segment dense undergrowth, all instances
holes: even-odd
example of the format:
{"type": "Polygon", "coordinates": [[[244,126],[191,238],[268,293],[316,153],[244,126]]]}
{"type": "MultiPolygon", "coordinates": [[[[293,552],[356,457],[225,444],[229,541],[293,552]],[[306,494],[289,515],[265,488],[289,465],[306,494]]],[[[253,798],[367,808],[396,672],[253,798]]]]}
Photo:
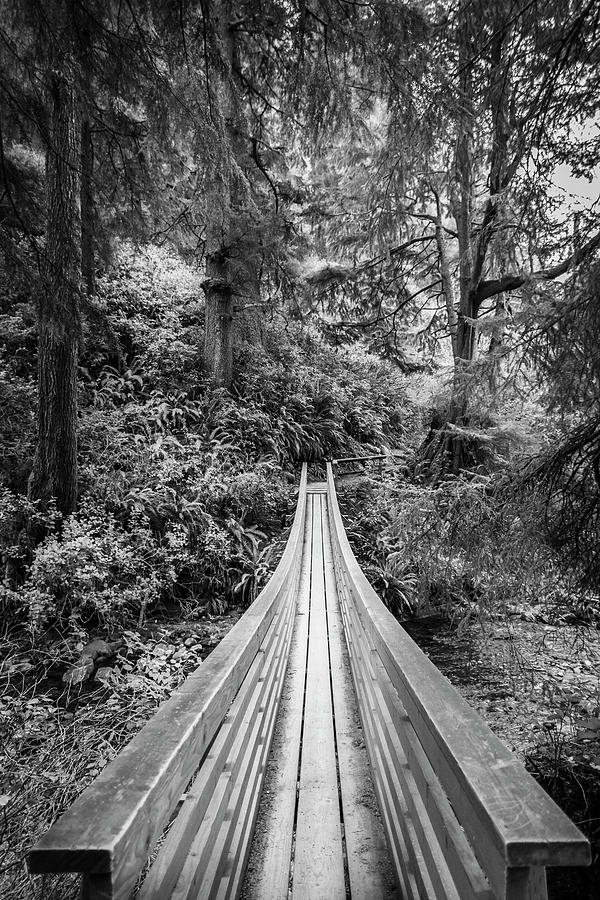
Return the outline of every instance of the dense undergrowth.
{"type": "Polygon", "coordinates": [[[585,577],[586,558],[574,559],[552,537],[552,510],[541,463],[553,436],[545,419],[531,424],[527,442],[535,449],[524,452],[523,445],[506,442],[507,429],[498,427],[502,412],[489,430],[500,433],[504,453],[489,455],[489,432],[479,450],[475,471],[465,471],[458,476],[424,477],[420,453],[407,453],[402,466],[389,464],[382,476],[372,471],[359,478],[342,479],[339,493],[350,537],[365,572],[392,611],[401,619],[419,614],[443,614],[457,624],[475,619],[480,621],[515,614],[542,621],[597,623],[600,610],[598,593],[585,577]]]}
{"type": "Polygon", "coordinates": [[[0,644],[0,894],[8,900],[77,897],[76,879],[30,877],[24,865],[28,849],[206,654],[206,642],[218,638],[221,613],[250,603],[272,571],[294,510],[297,476],[304,459],[317,466],[327,457],[398,447],[419,416],[405,395],[402,375],[360,348],[335,349],[310,327],[278,319],[261,321],[261,342],[239,344],[233,392],[212,389],[202,367],[203,317],[199,272],[155,248],[122,247],[108,275],[98,279],[97,306],[84,329],[80,370],[79,413],[80,497],[77,511],[67,517],[26,497],[34,443],[36,348],[35,313],[29,286],[5,277],[5,305],[0,315],[0,553],[1,557],[0,604],[3,625],[0,644]],[[124,642],[121,649],[82,683],[66,683],[63,678],[89,640],[100,637],[124,642]]]}
{"type": "Polygon", "coordinates": [[[52,624],[76,631],[97,623],[107,627],[143,619],[148,609],[171,602],[196,610],[223,611],[229,602],[248,603],[255,595],[269,569],[269,545],[293,512],[293,481],[302,461],[399,445],[405,426],[401,421],[409,405],[391,368],[359,349],[333,350],[311,329],[263,321],[261,345],[241,344],[236,361],[236,376],[232,394],[210,388],[201,365],[203,313],[197,272],[154,248],[143,250],[123,247],[117,265],[99,282],[97,305],[104,329],[88,327],[82,356],[79,423],[81,496],[78,510],[65,521],[52,507],[43,509],[25,497],[33,444],[35,344],[31,304],[24,299],[4,315],[0,389],[4,451],[0,495],[0,548],[4,573],[0,594],[4,616],[25,616],[34,633],[52,624]]]}

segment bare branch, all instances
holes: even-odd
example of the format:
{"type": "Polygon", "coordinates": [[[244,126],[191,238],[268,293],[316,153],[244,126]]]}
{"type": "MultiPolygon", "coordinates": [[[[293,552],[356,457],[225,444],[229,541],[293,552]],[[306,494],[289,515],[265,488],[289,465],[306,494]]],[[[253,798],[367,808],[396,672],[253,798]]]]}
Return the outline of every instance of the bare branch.
{"type": "Polygon", "coordinates": [[[508,275],[499,279],[485,280],[480,282],[476,290],[476,299],[478,304],[491,297],[503,292],[515,291],[527,283],[538,281],[551,281],[558,278],[579,264],[596,250],[600,245],[600,232],[599,232],[583,246],[560,263],[552,267],[528,274],[508,275]]]}

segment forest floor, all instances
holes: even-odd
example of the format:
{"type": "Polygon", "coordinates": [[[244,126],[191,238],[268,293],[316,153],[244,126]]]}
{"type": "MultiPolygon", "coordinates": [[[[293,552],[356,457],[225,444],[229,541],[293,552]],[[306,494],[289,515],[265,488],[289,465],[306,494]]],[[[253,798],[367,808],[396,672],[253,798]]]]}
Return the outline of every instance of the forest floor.
{"type": "Polygon", "coordinates": [[[63,680],[84,648],[84,642],[69,641],[52,632],[36,640],[34,651],[28,633],[14,630],[0,638],[0,898],[6,900],[75,900],[80,895],[76,876],[29,876],[26,867],[26,854],[36,840],[147,721],[161,704],[219,643],[242,613],[231,608],[227,615],[182,619],[180,615],[149,619],[144,626],[113,634],[97,633],[92,638],[109,641],[124,640],[124,645],[111,657],[103,661],[83,683],[69,686],[63,680]]]}

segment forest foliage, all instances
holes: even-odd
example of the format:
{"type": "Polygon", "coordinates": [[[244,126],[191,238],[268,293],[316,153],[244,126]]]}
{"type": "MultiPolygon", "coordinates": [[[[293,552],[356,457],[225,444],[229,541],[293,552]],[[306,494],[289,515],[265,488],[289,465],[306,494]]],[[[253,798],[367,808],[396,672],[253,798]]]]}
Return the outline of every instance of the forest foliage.
{"type": "MultiPolygon", "coordinates": [[[[0,891],[14,900],[76,896],[75,883],[29,877],[24,861],[29,846],[201,661],[208,617],[251,603],[275,566],[293,513],[300,463],[322,479],[325,459],[386,453],[381,477],[367,466],[363,477],[337,480],[345,522],[360,563],[385,602],[399,618],[440,611],[461,625],[514,615],[544,623],[598,622],[600,579],[600,221],[594,185],[600,162],[600,5],[594,0],[230,0],[0,0],[0,705],[3,774],[0,783],[0,891]],[[74,687],[66,672],[92,637],[121,643],[115,666],[74,687]]],[[[547,740],[561,732],[542,723],[547,740]]]]}
{"type": "Polygon", "coordinates": [[[112,4],[4,0],[2,26],[1,371],[3,608],[38,628],[135,620],[159,602],[223,609],[226,603],[253,599],[269,568],[270,544],[290,516],[297,465],[370,450],[403,450],[405,487],[393,480],[372,532],[373,576],[399,610],[414,610],[437,594],[490,601],[533,592],[526,552],[560,593],[596,596],[598,577],[597,251],[600,241],[596,206],[571,202],[555,185],[560,166],[590,179],[598,164],[598,16],[594,3],[442,2],[281,4],[274,0],[112,4]],[[527,424],[516,410],[525,395],[536,412],[527,424]],[[569,563],[568,587],[560,588],[559,558],[569,563]]]}

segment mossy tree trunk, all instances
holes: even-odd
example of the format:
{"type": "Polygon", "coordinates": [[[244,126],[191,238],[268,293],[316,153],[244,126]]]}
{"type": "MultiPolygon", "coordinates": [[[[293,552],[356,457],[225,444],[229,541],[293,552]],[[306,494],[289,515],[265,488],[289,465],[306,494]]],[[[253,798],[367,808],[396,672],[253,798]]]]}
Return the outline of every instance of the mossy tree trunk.
{"type": "Polygon", "coordinates": [[[229,22],[229,3],[224,0],[213,0],[207,4],[206,11],[214,46],[213,51],[214,62],[211,71],[212,104],[214,123],[220,145],[210,175],[210,188],[208,196],[209,221],[207,232],[206,263],[206,279],[203,286],[206,300],[204,350],[205,366],[213,383],[217,386],[230,388],[233,364],[233,285],[232,256],[234,240],[232,206],[232,187],[234,160],[231,136],[236,110],[236,101],[232,77],[231,32],[229,22]]]}
{"type": "Polygon", "coordinates": [[[234,302],[230,283],[228,279],[228,268],[227,261],[219,257],[218,252],[207,257],[207,278],[204,284],[206,300],[204,354],[205,352],[205,364],[214,385],[227,388],[231,385],[233,370],[233,336],[234,302]]]}
{"type": "MultiPolygon", "coordinates": [[[[505,47],[510,31],[501,9],[495,11],[495,28],[490,50],[491,65],[488,100],[492,124],[492,147],[488,180],[489,195],[481,221],[475,230],[473,213],[476,189],[476,171],[474,130],[476,121],[472,68],[473,34],[476,27],[469,4],[464,2],[459,9],[458,52],[460,79],[460,103],[457,121],[457,137],[451,195],[451,207],[456,224],[459,258],[459,293],[458,316],[456,323],[451,323],[454,373],[448,420],[449,425],[468,426],[470,417],[469,402],[472,391],[473,367],[477,352],[477,321],[484,297],[483,282],[486,268],[489,264],[489,251],[497,226],[500,198],[510,183],[520,156],[518,149],[513,162],[508,163],[508,148],[510,136],[508,105],[511,87],[510,63],[505,57],[505,47]]],[[[457,474],[464,466],[465,448],[461,434],[448,428],[442,448],[450,460],[452,472],[457,474]]]]}
{"type": "Polygon", "coordinates": [[[260,284],[259,269],[254,248],[259,217],[255,208],[249,176],[252,163],[245,119],[240,96],[236,36],[239,19],[231,0],[214,0],[206,5],[214,47],[214,63],[211,70],[211,89],[216,130],[220,146],[211,174],[208,202],[211,217],[207,231],[206,270],[207,277],[204,286],[206,301],[204,355],[205,365],[211,379],[217,386],[229,388],[232,382],[234,341],[239,333],[258,341],[259,329],[256,319],[260,298],[260,284]]]}
{"type": "MultiPolygon", "coordinates": [[[[449,425],[461,425],[467,416],[469,368],[475,357],[476,341],[474,322],[477,316],[473,286],[473,274],[474,264],[472,243],[474,176],[474,123],[473,82],[469,57],[470,51],[470,26],[468,10],[463,7],[461,11],[461,22],[458,33],[460,76],[460,110],[457,122],[457,133],[451,187],[451,208],[456,225],[459,259],[459,290],[458,315],[452,325],[452,342],[454,373],[448,420],[449,425]]],[[[449,429],[443,441],[443,452],[449,456],[453,473],[461,469],[463,453],[460,438],[449,429]]]]}
{"type": "Polygon", "coordinates": [[[60,510],[67,515],[75,508],[78,494],[77,443],[77,373],[80,332],[79,294],[80,288],[80,126],[72,78],[66,66],[61,72],[53,68],[49,77],[49,124],[46,166],[47,172],[47,234],[43,290],[39,302],[39,312],[37,444],[29,486],[30,497],[46,502],[54,497],[60,510]]]}

